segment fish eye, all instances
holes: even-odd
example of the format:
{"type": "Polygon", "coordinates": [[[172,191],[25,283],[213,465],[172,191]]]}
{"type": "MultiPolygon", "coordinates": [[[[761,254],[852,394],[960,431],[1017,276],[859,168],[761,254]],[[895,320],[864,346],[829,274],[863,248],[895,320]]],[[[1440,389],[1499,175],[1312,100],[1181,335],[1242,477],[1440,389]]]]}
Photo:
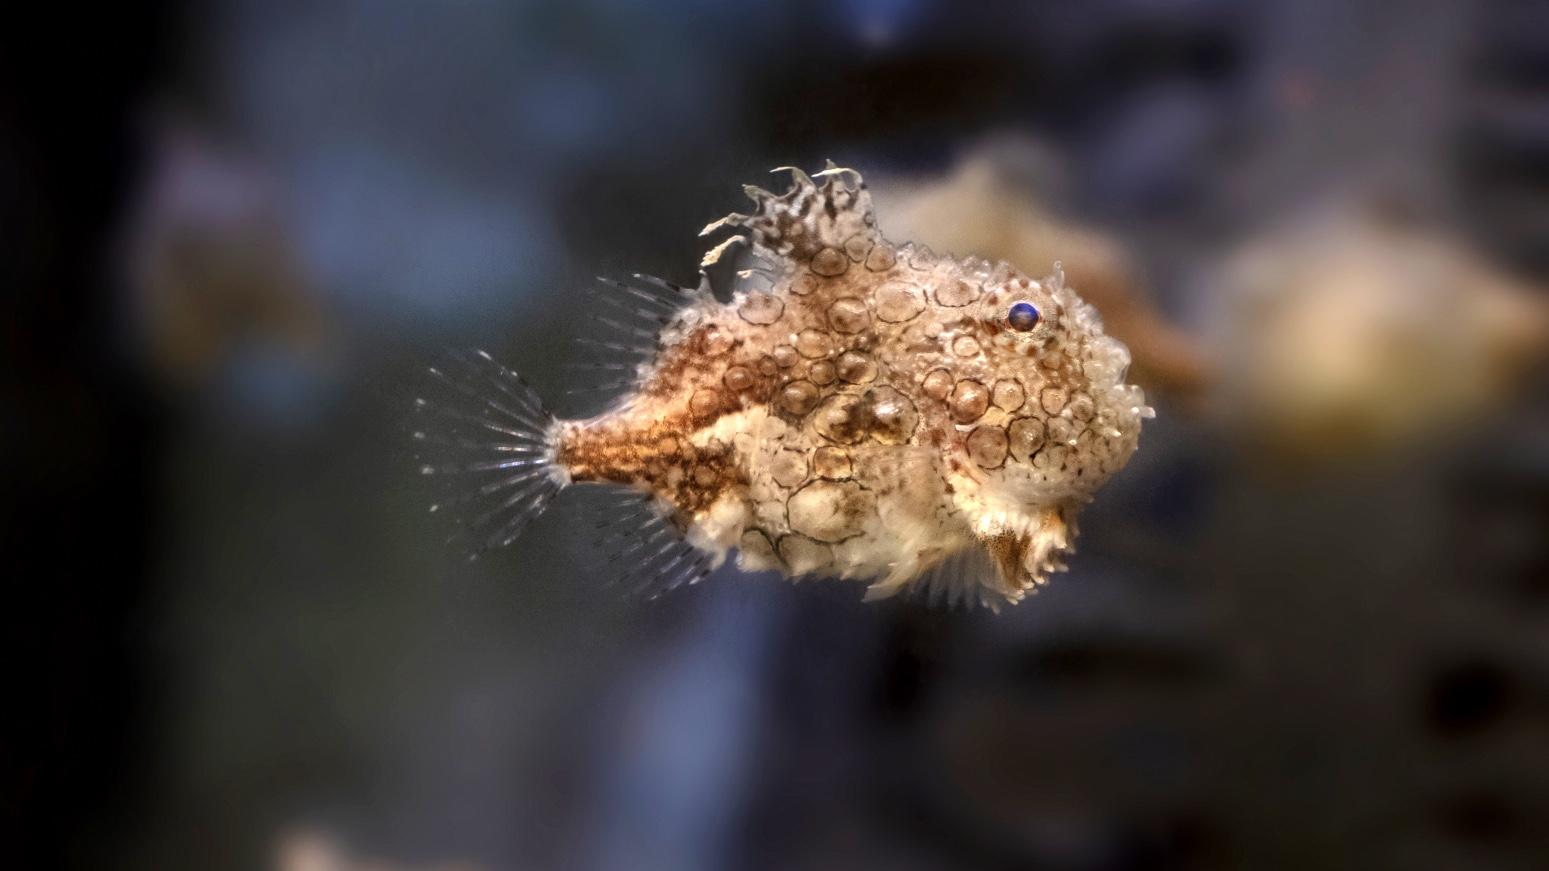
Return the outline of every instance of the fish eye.
{"type": "Polygon", "coordinates": [[[1010,306],[1007,315],[1007,323],[1011,328],[1020,332],[1030,331],[1036,327],[1041,319],[1041,315],[1037,307],[1028,301],[1017,301],[1010,306]]]}

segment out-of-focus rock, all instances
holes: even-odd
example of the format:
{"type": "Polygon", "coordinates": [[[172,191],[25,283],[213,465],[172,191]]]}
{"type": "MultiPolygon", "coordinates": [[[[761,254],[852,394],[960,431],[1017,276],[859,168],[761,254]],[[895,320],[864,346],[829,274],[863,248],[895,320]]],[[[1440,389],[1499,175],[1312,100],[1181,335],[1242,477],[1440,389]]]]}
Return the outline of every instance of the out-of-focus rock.
{"type": "Polygon", "coordinates": [[[134,343],[157,380],[173,390],[201,389],[227,374],[226,370],[256,356],[285,358],[304,367],[317,367],[326,352],[327,327],[323,307],[307,277],[287,228],[274,185],[260,168],[221,149],[213,140],[189,125],[172,122],[165,125],[154,142],[153,166],[128,229],[129,319],[134,343]]]}
{"type": "Polygon", "coordinates": [[[1349,197],[1267,232],[1228,260],[1221,273],[1216,341],[1221,361],[1218,403],[1225,422],[1251,446],[1279,459],[1327,460],[1398,448],[1464,426],[1500,405],[1549,346],[1549,295],[1498,270],[1454,237],[1361,197],[1349,197]]]}

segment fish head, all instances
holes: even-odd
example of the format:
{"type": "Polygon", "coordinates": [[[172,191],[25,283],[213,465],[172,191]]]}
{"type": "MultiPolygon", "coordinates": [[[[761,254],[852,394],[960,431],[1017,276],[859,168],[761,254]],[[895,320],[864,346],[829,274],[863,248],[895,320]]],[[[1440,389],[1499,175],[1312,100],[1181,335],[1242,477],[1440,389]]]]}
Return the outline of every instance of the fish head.
{"type": "Polygon", "coordinates": [[[943,442],[949,468],[958,468],[983,511],[1029,515],[1086,501],[1124,465],[1137,446],[1142,419],[1152,414],[1139,387],[1125,383],[1131,356],[1122,342],[1105,334],[1098,312],[1065,283],[1057,264],[1053,274],[1038,281],[1003,263],[988,274],[976,303],[966,309],[947,341],[955,343],[972,336],[978,353],[948,358],[962,361],[946,376],[926,374],[923,389],[940,393],[949,378],[953,387],[944,396],[954,435],[943,442]]]}

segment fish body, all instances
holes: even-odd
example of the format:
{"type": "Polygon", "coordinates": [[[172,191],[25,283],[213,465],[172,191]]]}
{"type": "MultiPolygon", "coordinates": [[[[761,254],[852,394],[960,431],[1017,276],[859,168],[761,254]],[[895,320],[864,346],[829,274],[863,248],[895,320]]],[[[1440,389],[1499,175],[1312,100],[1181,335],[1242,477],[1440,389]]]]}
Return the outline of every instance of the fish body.
{"type": "Polygon", "coordinates": [[[861,175],[831,166],[815,179],[792,169],[793,184],[783,196],[748,188],[756,209],[711,223],[705,234],[731,233],[704,258],[707,269],[743,243],[753,265],[728,303],[715,299],[707,279],[691,290],[644,278],[615,288],[645,318],[662,324],[626,395],[613,409],[587,420],[555,421],[518,378],[485,356],[465,358],[460,374],[438,371],[455,389],[456,402],[421,400],[421,408],[453,423],[450,435],[423,431],[417,437],[477,455],[423,466],[430,474],[484,476],[473,489],[471,526],[489,546],[506,543],[560,488],[579,483],[610,484],[641,495],[663,530],[628,542],[654,590],[693,580],[734,552],[742,569],[865,580],[869,598],[885,597],[914,586],[933,586],[956,598],[993,605],[1017,602],[1047,580],[1073,546],[1077,511],[1136,450],[1142,419],[1151,414],[1138,387],[1124,383],[1130,355],[1058,273],[1037,281],[1004,263],[936,256],[921,246],[893,244],[880,233],[861,175]]]}

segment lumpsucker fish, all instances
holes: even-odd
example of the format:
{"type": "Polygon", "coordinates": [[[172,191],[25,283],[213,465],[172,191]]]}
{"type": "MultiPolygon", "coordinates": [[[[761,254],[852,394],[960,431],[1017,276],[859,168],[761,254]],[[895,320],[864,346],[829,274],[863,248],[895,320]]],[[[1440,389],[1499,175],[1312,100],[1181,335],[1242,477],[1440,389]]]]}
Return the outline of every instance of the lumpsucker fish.
{"type": "Polygon", "coordinates": [[[1098,314],[1065,282],[1057,265],[1039,281],[1007,264],[937,256],[921,245],[892,243],[881,234],[862,175],[831,165],[814,177],[788,167],[793,183],[782,196],[748,186],[755,209],[712,222],[701,235],[730,234],[701,261],[699,285],[689,288],[646,276],[600,286],[622,340],[595,342],[597,368],[621,373],[624,393],[608,411],[584,420],[556,420],[523,379],[482,352],[459,354],[432,370],[437,387],[415,402],[421,472],[443,478],[448,496],[431,510],[452,514],[477,550],[507,545],[561,491],[578,484],[611,485],[627,496],[613,520],[610,549],[631,586],[653,595],[701,579],[735,550],[740,568],[865,581],[867,600],[923,589],[938,599],[997,607],[1035,593],[1073,550],[1079,509],[1136,451],[1142,420],[1153,415],[1140,388],[1125,382],[1130,356],[1123,343],[1104,334],[1098,314]],[[733,256],[742,280],[726,302],[714,295],[708,273],[733,256]]]}

